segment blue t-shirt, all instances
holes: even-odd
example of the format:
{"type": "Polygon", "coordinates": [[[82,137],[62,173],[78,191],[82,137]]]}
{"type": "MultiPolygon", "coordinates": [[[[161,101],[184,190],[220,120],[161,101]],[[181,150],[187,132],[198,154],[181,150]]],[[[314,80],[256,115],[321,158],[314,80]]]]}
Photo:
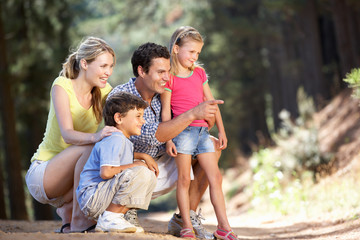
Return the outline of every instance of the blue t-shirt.
{"type": "Polygon", "coordinates": [[[107,181],[100,177],[100,170],[101,166],[120,166],[129,164],[133,163],[133,144],[129,139],[125,137],[123,133],[119,132],[113,132],[111,136],[103,138],[100,142],[96,143],[91,153],[89,158],[84,167],[81,173],[79,185],[76,191],[77,196],[79,204],[81,208],[86,204],[88,200],[94,193],[97,185],[103,181],[107,181]]]}

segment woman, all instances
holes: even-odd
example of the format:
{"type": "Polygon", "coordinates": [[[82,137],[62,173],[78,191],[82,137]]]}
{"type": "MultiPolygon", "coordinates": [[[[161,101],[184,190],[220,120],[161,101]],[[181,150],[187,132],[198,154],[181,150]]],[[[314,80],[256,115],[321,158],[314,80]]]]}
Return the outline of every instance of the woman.
{"type": "Polygon", "coordinates": [[[74,196],[79,180],[80,173],[89,156],[94,144],[103,138],[118,130],[114,127],[107,126],[100,131],[96,132],[102,119],[102,104],[112,87],[106,82],[112,73],[115,62],[115,54],[113,50],[104,40],[90,36],[80,44],[77,50],[68,56],[59,77],[55,79],[52,86],[50,107],[46,129],[43,140],[31,160],[32,163],[26,175],[26,182],[32,196],[39,202],[57,207],[57,213],[62,219],[62,226],[59,232],[79,232],[92,229],[94,223],[84,217],[74,196]]]}

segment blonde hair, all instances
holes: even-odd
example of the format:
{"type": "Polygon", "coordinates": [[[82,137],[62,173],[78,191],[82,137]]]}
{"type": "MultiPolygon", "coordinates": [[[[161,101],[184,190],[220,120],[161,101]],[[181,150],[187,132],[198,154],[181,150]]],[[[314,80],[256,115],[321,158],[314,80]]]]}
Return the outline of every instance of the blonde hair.
{"type": "MultiPolygon", "coordinates": [[[[173,50],[174,46],[177,45],[180,47],[187,41],[191,40],[200,42],[204,43],[203,38],[199,32],[194,28],[190,26],[181,26],[174,32],[171,38],[170,43],[169,49],[170,51],[171,70],[170,71],[172,75],[176,75],[178,74],[179,64],[180,64],[178,60],[177,55],[173,50]]],[[[195,63],[188,69],[192,71],[197,67],[200,67],[200,63],[195,63]]]]}
{"type": "MultiPolygon", "coordinates": [[[[116,61],[115,54],[113,49],[103,40],[99,38],[95,37],[89,37],[81,42],[77,50],[70,54],[66,60],[62,65],[62,70],[59,75],[71,79],[76,79],[81,71],[80,62],[83,58],[88,64],[94,61],[96,57],[106,52],[110,53],[114,59],[114,65],[116,61]]],[[[102,119],[102,114],[103,104],[101,97],[101,92],[98,87],[94,87],[91,92],[92,96],[91,102],[93,107],[93,111],[96,119],[99,124],[102,119]]]]}

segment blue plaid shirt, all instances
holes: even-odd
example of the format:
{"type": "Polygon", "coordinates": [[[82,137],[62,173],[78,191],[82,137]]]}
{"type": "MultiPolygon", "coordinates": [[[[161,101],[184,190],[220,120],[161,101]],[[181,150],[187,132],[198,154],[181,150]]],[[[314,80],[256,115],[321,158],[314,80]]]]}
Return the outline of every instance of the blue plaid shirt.
{"type": "MultiPolygon", "coordinates": [[[[141,135],[137,136],[131,136],[130,139],[133,143],[135,152],[147,153],[153,157],[158,157],[165,153],[165,147],[164,142],[160,142],[156,139],[155,134],[161,121],[161,106],[160,95],[156,94],[153,98],[151,102],[151,106],[147,107],[144,112],[145,123],[142,127],[141,131],[141,135]]],[[[130,78],[129,82],[122,85],[117,86],[109,93],[108,98],[112,95],[119,92],[124,91],[135,95],[141,98],[141,96],[137,90],[135,86],[135,78],[130,78]]]]}

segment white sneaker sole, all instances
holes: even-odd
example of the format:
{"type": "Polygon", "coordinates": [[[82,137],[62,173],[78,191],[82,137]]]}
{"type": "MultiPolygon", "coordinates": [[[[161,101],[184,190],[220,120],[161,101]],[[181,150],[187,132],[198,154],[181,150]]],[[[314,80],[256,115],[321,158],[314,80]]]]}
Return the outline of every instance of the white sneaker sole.
{"type": "Polygon", "coordinates": [[[137,229],[136,227],[131,227],[120,229],[113,228],[111,229],[104,229],[100,227],[97,226],[95,229],[96,232],[110,232],[127,233],[134,233],[138,230],[137,229]]]}
{"type": "Polygon", "coordinates": [[[136,233],[144,233],[145,232],[143,228],[141,227],[136,227],[136,233]]]}

